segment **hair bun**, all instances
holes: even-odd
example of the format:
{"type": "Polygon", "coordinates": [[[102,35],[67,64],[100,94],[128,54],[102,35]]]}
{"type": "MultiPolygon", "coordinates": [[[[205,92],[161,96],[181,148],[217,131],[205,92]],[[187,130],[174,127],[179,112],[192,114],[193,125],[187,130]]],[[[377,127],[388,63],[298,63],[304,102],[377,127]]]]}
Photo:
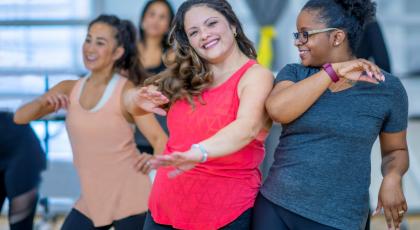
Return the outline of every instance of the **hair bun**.
{"type": "Polygon", "coordinates": [[[359,22],[363,25],[367,22],[371,21],[374,17],[376,13],[376,3],[371,1],[372,0],[335,0],[335,2],[339,5],[350,15],[356,17],[359,22]]]}

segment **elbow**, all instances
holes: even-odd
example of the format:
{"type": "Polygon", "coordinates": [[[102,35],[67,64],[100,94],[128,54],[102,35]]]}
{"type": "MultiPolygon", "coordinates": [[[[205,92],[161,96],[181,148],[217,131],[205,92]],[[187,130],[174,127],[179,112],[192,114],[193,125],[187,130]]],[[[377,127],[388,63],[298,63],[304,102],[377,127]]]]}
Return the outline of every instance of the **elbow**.
{"type": "Polygon", "coordinates": [[[243,139],[245,143],[249,143],[254,140],[257,139],[260,133],[263,126],[262,122],[253,122],[252,124],[248,126],[247,130],[243,132],[245,134],[243,138],[243,139]]]}
{"type": "Polygon", "coordinates": [[[14,123],[20,125],[26,124],[29,122],[27,121],[24,119],[23,119],[21,114],[18,111],[14,114],[13,119],[14,123]]]}
{"type": "Polygon", "coordinates": [[[274,104],[271,100],[267,100],[266,104],[265,104],[267,112],[269,116],[275,123],[285,124],[289,123],[294,120],[292,119],[285,113],[285,109],[281,109],[285,107],[283,107],[278,103],[274,104]]]}

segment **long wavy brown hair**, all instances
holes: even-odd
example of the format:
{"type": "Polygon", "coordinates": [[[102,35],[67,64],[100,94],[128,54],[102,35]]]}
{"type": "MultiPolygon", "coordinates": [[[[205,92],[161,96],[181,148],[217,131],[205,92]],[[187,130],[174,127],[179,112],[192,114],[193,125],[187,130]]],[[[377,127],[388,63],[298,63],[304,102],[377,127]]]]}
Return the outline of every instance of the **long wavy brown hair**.
{"type": "Polygon", "coordinates": [[[175,58],[164,58],[167,69],[159,74],[149,78],[145,82],[146,85],[156,85],[161,92],[170,99],[170,104],[180,99],[186,99],[194,106],[193,97],[200,96],[202,91],[207,88],[213,81],[213,75],[210,71],[207,62],[199,56],[191,46],[184,29],[184,18],[187,11],[196,6],[206,6],[219,12],[226,18],[230,25],[236,27],[236,41],[241,51],[247,56],[252,59],[256,59],[257,55],[252,43],[246,36],[243,31],[241,24],[228,2],[224,0],[188,0],[181,5],[178,10],[173,21],[169,35],[169,42],[174,50],[175,58]]]}

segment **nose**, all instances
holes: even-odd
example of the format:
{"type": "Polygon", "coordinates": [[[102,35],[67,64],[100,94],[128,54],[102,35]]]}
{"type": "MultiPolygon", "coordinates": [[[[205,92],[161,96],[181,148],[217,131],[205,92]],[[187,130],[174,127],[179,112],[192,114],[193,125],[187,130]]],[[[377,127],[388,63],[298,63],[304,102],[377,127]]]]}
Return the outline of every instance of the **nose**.
{"type": "Polygon", "coordinates": [[[209,31],[206,29],[202,29],[201,34],[200,32],[201,36],[201,40],[203,40],[203,41],[207,39],[210,35],[209,31]]]}
{"type": "Polygon", "coordinates": [[[94,45],[91,43],[85,42],[83,48],[84,46],[84,50],[87,52],[92,52],[94,49],[94,45]]]}
{"type": "Polygon", "coordinates": [[[297,47],[303,45],[303,43],[299,40],[301,39],[294,39],[294,45],[297,47]]]}

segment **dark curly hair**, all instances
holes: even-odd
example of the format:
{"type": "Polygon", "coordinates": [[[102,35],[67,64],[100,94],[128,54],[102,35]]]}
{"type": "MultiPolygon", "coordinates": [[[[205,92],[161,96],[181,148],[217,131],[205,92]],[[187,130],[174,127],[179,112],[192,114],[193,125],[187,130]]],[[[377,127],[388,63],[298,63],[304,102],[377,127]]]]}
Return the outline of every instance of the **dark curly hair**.
{"type": "Polygon", "coordinates": [[[139,54],[137,48],[137,40],[136,29],[132,22],[127,20],[120,20],[117,16],[113,15],[108,15],[102,14],[95,19],[89,23],[88,30],[96,23],[103,23],[108,25],[115,29],[115,36],[116,42],[118,47],[124,47],[124,53],[121,58],[115,61],[114,66],[114,71],[119,71],[123,70],[128,72],[128,79],[136,85],[142,84],[148,75],[141,64],[139,58],[139,54]]]}
{"type": "Polygon", "coordinates": [[[361,37],[364,25],[375,17],[376,9],[376,3],[369,0],[309,0],[302,9],[302,11],[307,10],[317,10],[320,22],[325,23],[327,27],[339,28],[346,32],[348,41],[349,41],[350,51],[355,55],[361,37]]]}
{"type": "MultiPolygon", "coordinates": [[[[139,33],[140,37],[139,38],[140,42],[145,42],[144,37],[145,39],[145,33],[141,26],[142,22],[144,19],[146,13],[149,9],[154,3],[162,3],[168,8],[169,14],[169,24],[171,24],[174,17],[174,12],[172,7],[168,1],[164,0],[151,0],[147,2],[142,11],[140,16],[139,25],[139,33]]],[[[168,40],[168,34],[165,34],[161,44],[163,49],[165,50],[169,48],[170,48],[170,46],[168,40]]]]}
{"type": "Polygon", "coordinates": [[[193,105],[193,97],[201,95],[201,92],[209,86],[213,81],[213,76],[209,69],[207,62],[198,55],[191,46],[184,28],[184,19],[185,15],[192,7],[201,6],[205,6],[217,11],[225,17],[230,24],[236,28],[236,41],[240,50],[251,59],[255,59],[257,55],[252,43],[245,35],[239,20],[233,11],[231,5],[225,0],[187,0],[179,8],[175,16],[169,36],[169,40],[174,49],[175,57],[172,61],[167,59],[164,61],[168,68],[159,74],[150,78],[145,81],[146,84],[155,84],[161,92],[170,99],[171,103],[179,99],[187,99],[193,105]]]}

